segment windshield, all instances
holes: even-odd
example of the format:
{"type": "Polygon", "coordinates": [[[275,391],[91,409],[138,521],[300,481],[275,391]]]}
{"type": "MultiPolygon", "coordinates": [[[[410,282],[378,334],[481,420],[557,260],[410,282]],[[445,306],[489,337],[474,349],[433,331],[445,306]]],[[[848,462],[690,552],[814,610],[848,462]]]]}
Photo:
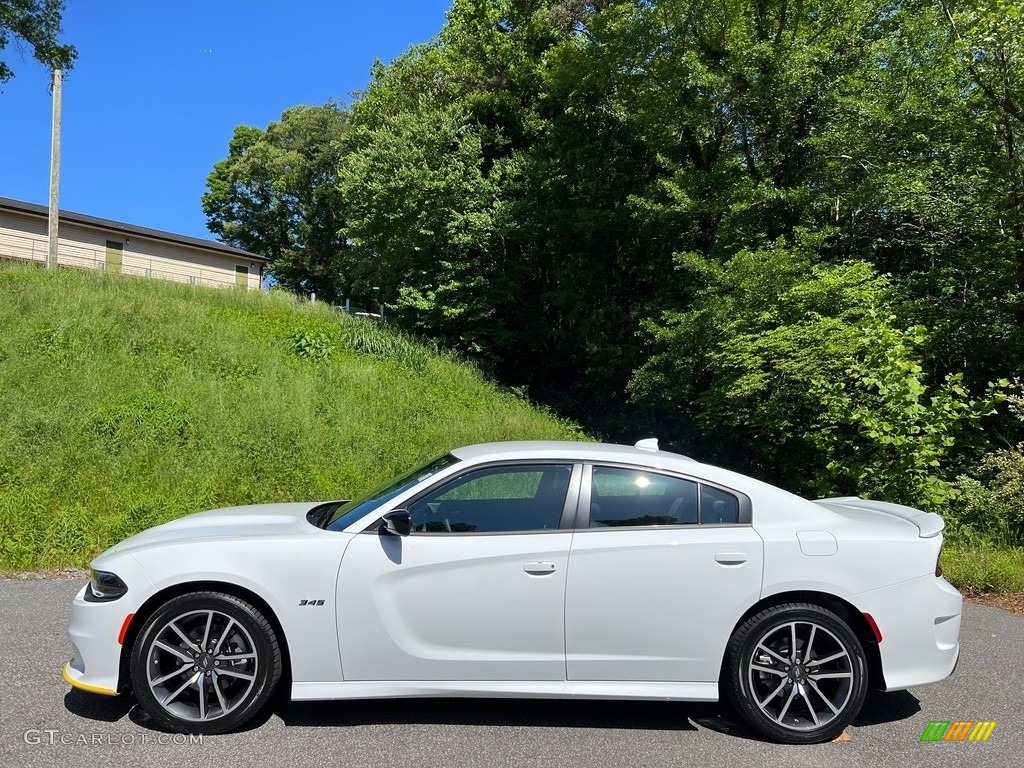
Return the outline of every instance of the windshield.
{"type": "Polygon", "coordinates": [[[341,531],[368,513],[399,495],[416,484],[459,461],[455,456],[448,454],[432,461],[424,466],[386,484],[360,498],[350,501],[336,509],[324,526],[326,530],[341,531]]]}

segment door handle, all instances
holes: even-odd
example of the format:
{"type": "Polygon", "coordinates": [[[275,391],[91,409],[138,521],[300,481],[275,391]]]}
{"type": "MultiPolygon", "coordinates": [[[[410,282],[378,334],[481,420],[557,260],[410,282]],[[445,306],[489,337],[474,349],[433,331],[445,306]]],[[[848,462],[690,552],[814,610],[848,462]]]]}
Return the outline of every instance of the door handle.
{"type": "Polygon", "coordinates": [[[748,558],[747,553],[735,552],[722,552],[716,554],[715,559],[717,563],[728,566],[740,565],[746,562],[748,558]]]}
{"type": "Polygon", "coordinates": [[[533,575],[548,575],[555,572],[557,566],[552,562],[528,562],[523,565],[523,570],[527,573],[533,575]]]}

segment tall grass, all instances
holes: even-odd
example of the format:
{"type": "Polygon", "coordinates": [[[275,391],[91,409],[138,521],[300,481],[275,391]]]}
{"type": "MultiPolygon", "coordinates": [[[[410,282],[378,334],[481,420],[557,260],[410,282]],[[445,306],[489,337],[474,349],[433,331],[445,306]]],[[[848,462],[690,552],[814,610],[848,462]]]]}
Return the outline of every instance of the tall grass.
{"type": "Polygon", "coordinates": [[[241,503],[349,497],[401,470],[459,445],[490,440],[580,438],[580,430],[495,387],[474,369],[369,321],[341,315],[326,307],[298,303],[292,296],[189,287],[152,280],[0,264],[0,570],[80,565],[120,538],[149,526],[199,509],[241,503]]]}
{"type": "Polygon", "coordinates": [[[976,546],[972,547],[948,547],[941,556],[946,578],[959,588],[976,592],[1024,593],[1024,548],[976,546]]]}

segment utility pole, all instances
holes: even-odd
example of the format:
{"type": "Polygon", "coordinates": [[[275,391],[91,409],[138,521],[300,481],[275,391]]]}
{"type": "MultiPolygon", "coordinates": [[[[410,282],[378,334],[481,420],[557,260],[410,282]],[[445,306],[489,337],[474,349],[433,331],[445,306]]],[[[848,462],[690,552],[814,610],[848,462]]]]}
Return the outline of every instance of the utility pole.
{"type": "Polygon", "coordinates": [[[61,69],[54,69],[53,73],[52,92],[52,126],[51,159],[49,194],[48,237],[48,250],[46,263],[47,269],[55,269],[58,265],[58,234],[60,157],[61,115],[61,96],[62,74],[61,69]]]}

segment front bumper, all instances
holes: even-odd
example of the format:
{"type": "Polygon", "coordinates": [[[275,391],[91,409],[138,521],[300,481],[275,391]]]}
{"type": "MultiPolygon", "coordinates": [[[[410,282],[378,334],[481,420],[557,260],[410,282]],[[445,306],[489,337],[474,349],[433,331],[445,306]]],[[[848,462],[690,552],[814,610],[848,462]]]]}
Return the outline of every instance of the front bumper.
{"type": "Polygon", "coordinates": [[[85,600],[87,584],[77,594],[73,602],[69,635],[72,648],[72,659],[64,668],[63,675],[65,680],[78,689],[113,696],[119,689],[121,649],[118,639],[122,626],[131,611],[131,604],[124,598],[107,602],[91,602],[85,600]]]}
{"type": "Polygon", "coordinates": [[[81,673],[73,665],[76,659],[73,659],[62,668],[62,676],[65,681],[73,687],[86,692],[111,696],[117,695],[117,691],[113,689],[87,683],[81,679],[81,673]]]}

